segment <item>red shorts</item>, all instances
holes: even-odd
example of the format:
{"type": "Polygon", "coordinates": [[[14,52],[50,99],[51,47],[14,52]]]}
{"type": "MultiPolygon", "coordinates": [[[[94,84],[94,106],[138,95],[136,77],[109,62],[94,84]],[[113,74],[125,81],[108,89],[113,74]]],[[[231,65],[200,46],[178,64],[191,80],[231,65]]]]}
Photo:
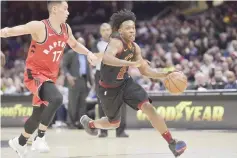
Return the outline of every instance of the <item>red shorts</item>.
{"type": "Polygon", "coordinates": [[[40,106],[42,104],[48,105],[48,102],[46,101],[41,100],[39,96],[39,92],[40,88],[44,82],[49,81],[50,81],[55,83],[57,78],[49,78],[39,72],[35,73],[32,71],[26,70],[24,73],[24,83],[25,85],[28,89],[33,95],[32,104],[34,106],[40,106]]]}

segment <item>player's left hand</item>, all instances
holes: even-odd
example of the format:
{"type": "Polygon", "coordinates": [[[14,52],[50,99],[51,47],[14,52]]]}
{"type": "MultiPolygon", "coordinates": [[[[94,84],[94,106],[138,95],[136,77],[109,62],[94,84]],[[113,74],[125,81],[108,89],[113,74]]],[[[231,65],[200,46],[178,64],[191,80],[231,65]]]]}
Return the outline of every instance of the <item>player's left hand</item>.
{"type": "Polygon", "coordinates": [[[176,70],[169,71],[166,73],[166,77],[170,74],[174,72],[182,72],[182,71],[175,69],[176,70]]]}
{"type": "Polygon", "coordinates": [[[98,63],[98,59],[99,60],[97,56],[95,56],[92,52],[88,52],[87,58],[89,63],[94,66],[98,63]]]}

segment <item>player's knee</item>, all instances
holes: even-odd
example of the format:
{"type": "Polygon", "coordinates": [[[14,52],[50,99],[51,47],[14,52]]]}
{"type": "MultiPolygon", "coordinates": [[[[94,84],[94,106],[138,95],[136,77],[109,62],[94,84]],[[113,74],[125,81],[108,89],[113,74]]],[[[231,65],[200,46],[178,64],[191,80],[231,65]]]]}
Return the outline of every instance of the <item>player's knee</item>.
{"type": "Polygon", "coordinates": [[[148,102],[144,103],[143,104],[141,107],[141,110],[145,113],[151,113],[156,112],[153,106],[153,105],[148,102]]]}
{"type": "Polygon", "coordinates": [[[52,104],[56,107],[58,107],[62,105],[63,101],[63,97],[61,93],[59,93],[55,95],[51,100],[51,104],[52,104]]]}

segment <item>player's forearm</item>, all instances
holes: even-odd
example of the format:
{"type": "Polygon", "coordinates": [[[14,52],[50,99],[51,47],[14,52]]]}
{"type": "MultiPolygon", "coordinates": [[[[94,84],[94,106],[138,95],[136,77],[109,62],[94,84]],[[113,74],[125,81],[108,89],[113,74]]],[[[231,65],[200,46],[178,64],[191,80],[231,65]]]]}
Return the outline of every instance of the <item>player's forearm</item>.
{"type": "Polygon", "coordinates": [[[89,51],[90,52],[86,47],[81,44],[82,43],[76,42],[78,43],[74,43],[76,44],[72,47],[71,48],[76,52],[80,54],[88,55],[89,51]]]}
{"type": "Polygon", "coordinates": [[[94,53],[95,55],[96,56],[101,59],[103,58],[104,54],[103,52],[98,52],[100,53],[94,53]]]}
{"type": "Polygon", "coordinates": [[[24,28],[23,27],[21,24],[20,26],[16,26],[11,28],[7,28],[6,36],[4,37],[9,37],[18,36],[28,34],[30,33],[24,28]]]}
{"type": "Polygon", "coordinates": [[[140,73],[143,73],[141,74],[150,78],[157,79],[159,79],[167,77],[167,73],[165,72],[159,72],[156,70],[150,67],[147,68],[147,69],[140,73]]]}
{"type": "Polygon", "coordinates": [[[132,62],[131,62],[124,60],[119,59],[111,55],[104,54],[103,59],[103,61],[102,62],[107,65],[119,67],[126,66],[131,66],[132,62]]]}

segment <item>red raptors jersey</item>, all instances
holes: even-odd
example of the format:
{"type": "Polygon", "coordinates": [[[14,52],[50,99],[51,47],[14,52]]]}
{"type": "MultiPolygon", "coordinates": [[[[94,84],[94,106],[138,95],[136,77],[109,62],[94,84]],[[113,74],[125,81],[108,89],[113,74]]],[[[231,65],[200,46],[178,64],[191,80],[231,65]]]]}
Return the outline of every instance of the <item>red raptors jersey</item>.
{"type": "Polygon", "coordinates": [[[44,75],[49,78],[57,78],[59,70],[60,64],[63,54],[68,38],[68,32],[67,28],[66,23],[61,24],[61,33],[58,34],[51,26],[51,25],[48,19],[44,20],[41,21],[45,24],[46,33],[46,37],[44,42],[40,43],[37,42],[32,39],[30,47],[28,52],[28,56],[26,60],[26,68],[31,70],[34,72],[38,72],[44,75]]]}

